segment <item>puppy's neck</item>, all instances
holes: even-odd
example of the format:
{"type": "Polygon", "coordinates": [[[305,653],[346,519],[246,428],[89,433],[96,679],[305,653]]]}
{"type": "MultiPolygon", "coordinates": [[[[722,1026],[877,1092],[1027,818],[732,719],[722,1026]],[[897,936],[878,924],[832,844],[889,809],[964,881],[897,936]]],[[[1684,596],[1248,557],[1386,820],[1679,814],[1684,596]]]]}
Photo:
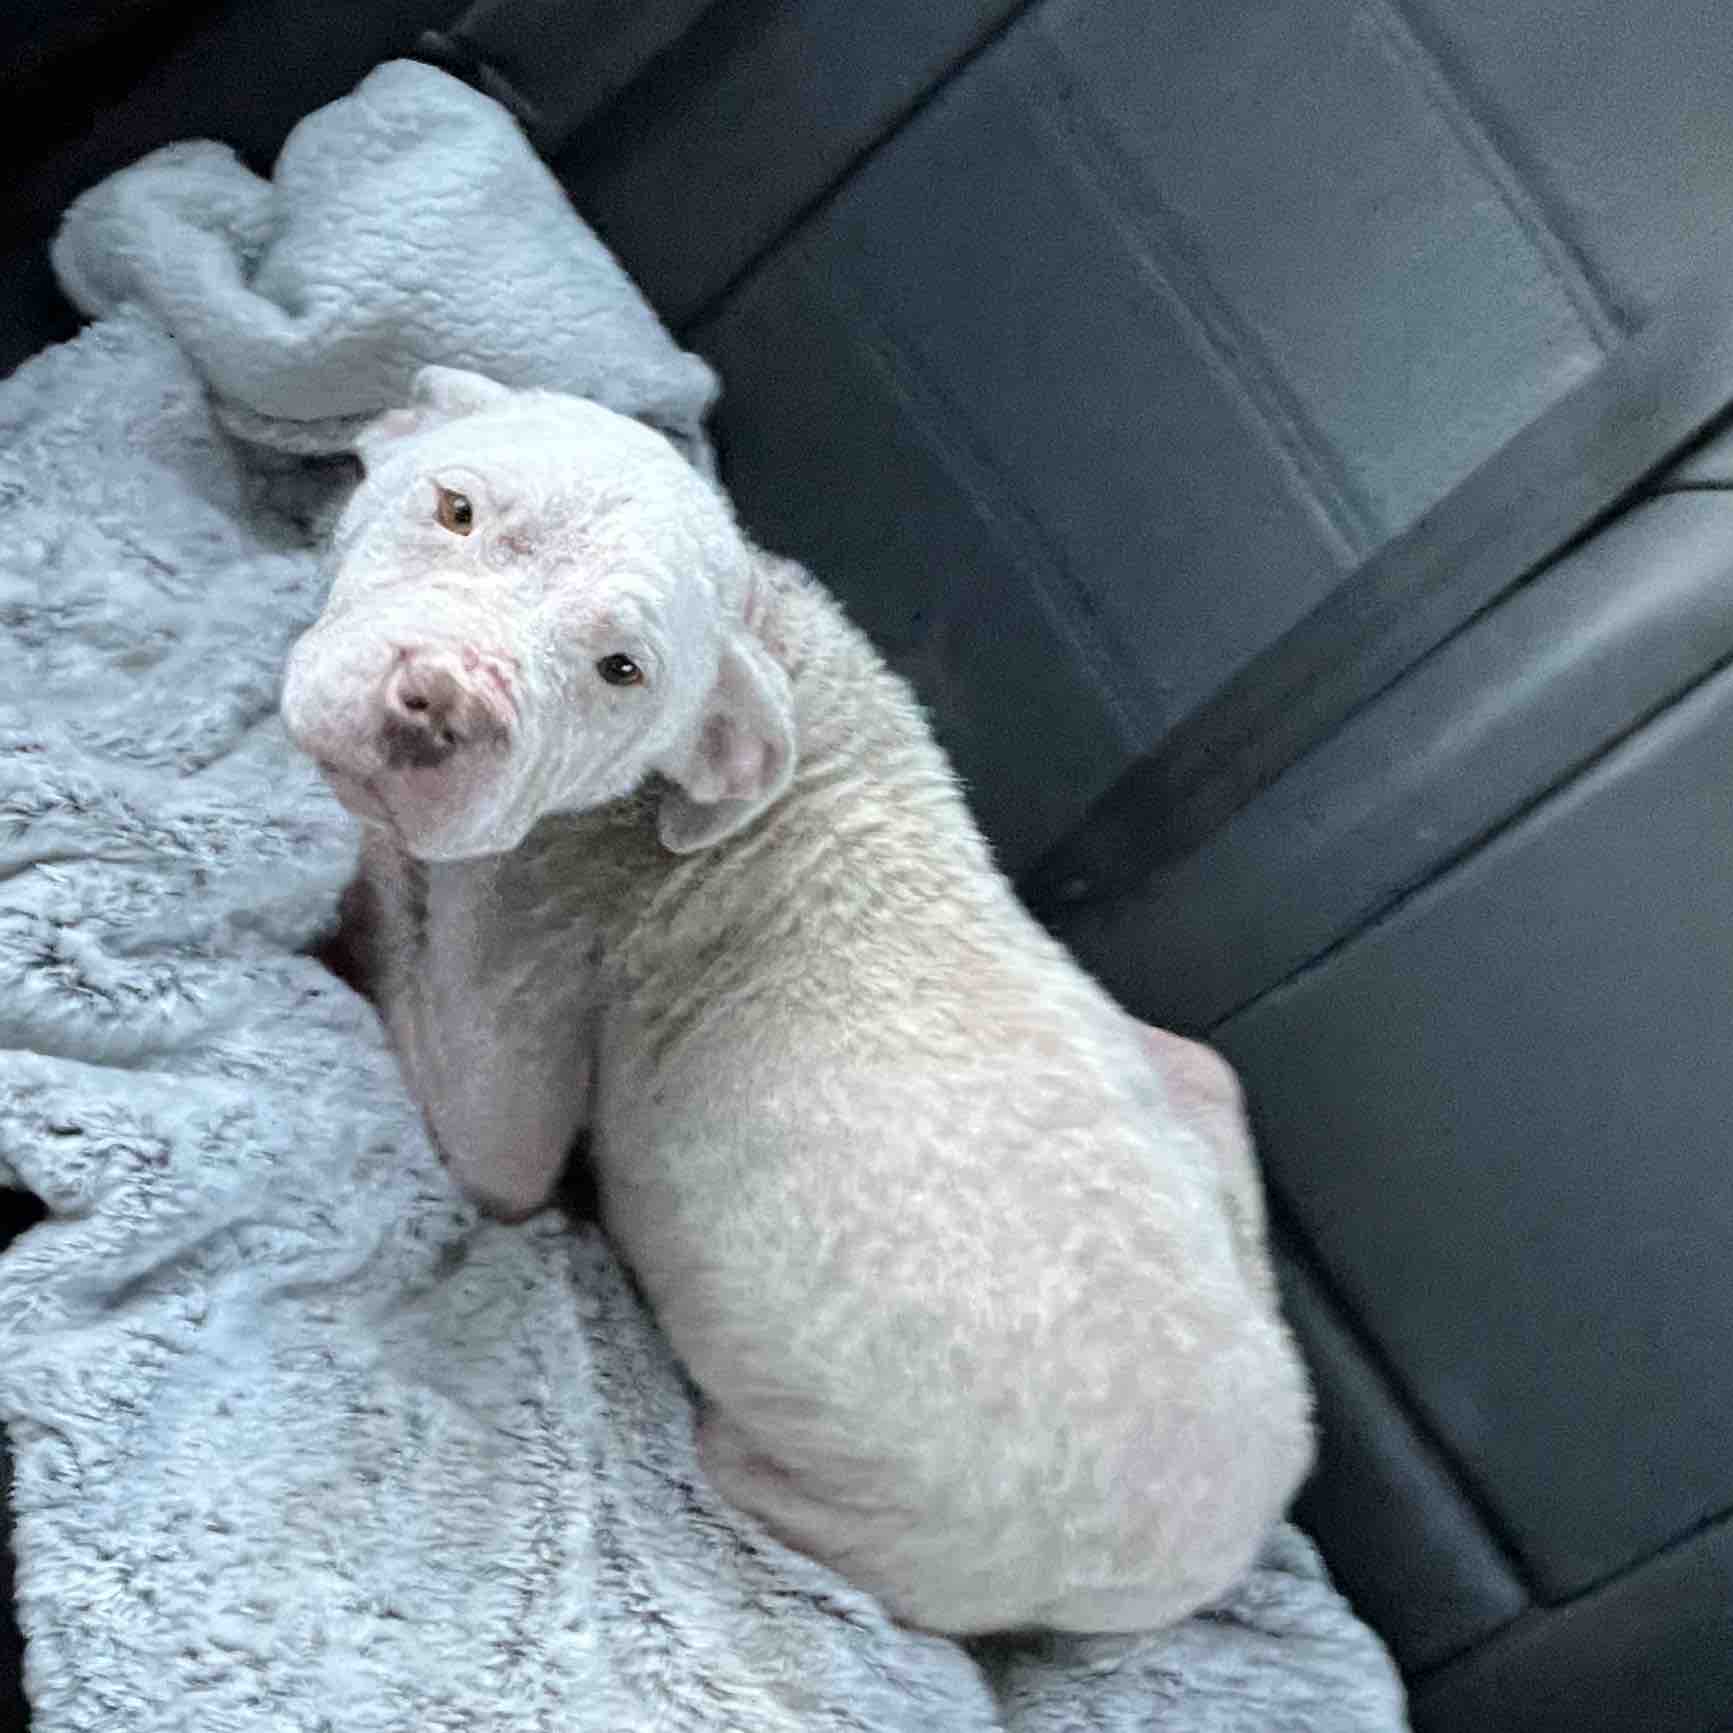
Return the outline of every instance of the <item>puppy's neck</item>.
{"type": "Polygon", "coordinates": [[[655,959],[672,974],[709,963],[720,950],[769,956],[785,945],[823,945],[818,929],[833,925],[853,943],[871,930],[919,928],[934,906],[995,895],[1000,878],[950,767],[911,691],[821,587],[797,568],[778,564],[760,583],[746,615],[748,628],[788,677],[796,734],[796,762],[791,786],[749,827],[698,855],[673,856],[654,843],[654,788],[637,811],[637,883],[628,893],[621,936],[633,956],[655,959]],[[796,911],[803,934],[789,930],[796,911]]]}
{"type": "Polygon", "coordinates": [[[657,974],[719,947],[752,945],[785,926],[788,908],[822,906],[815,888],[832,884],[835,904],[857,918],[869,907],[893,908],[915,878],[928,894],[944,883],[966,888],[992,876],[990,857],[916,700],[830,596],[795,566],[769,561],[748,604],[746,624],[788,677],[796,725],[797,761],[792,786],[754,825],[696,855],[673,855],[658,841],[657,816],[663,788],[654,778],[633,795],[587,812],[546,816],[518,848],[498,856],[425,867],[431,908],[473,910],[487,930],[585,928],[606,957],[635,975],[653,963],[657,974]]]}

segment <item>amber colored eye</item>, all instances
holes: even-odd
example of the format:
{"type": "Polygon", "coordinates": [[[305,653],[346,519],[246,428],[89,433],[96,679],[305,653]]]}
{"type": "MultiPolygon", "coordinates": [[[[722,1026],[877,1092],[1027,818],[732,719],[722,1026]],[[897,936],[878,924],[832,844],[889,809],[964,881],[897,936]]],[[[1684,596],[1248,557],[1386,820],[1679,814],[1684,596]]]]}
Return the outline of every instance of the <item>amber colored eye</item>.
{"type": "Polygon", "coordinates": [[[467,495],[440,487],[437,492],[436,518],[441,526],[457,535],[468,535],[473,527],[474,515],[472,504],[467,495]]]}
{"type": "Polygon", "coordinates": [[[618,686],[627,686],[643,684],[644,675],[640,667],[629,657],[623,654],[613,654],[602,658],[596,664],[597,671],[606,682],[618,686]]]}

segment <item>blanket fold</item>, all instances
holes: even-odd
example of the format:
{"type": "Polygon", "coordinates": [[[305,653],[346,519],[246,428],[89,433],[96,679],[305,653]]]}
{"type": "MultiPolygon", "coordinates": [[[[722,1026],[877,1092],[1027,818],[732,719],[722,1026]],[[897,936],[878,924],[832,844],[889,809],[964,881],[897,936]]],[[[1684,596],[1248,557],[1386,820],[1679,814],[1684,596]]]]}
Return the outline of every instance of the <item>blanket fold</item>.
{"type": "Polygon", "coordinates": [[[69,297],[93,318],[130,302],[149,309],[173,334],[209,384],[225,423],[245,439],[298,452],[346,450],[364,420],[405,400],[414,371],[430,361],[475,369],[510,385],[571,391],[654,424],[696,454],[716,383],[707,365],[674,344],[607,249],[579,220],[506,111],[448,75],[415,62],[390,62],[371,73],[353,93],[306,117],[286,143],[269,182],[254,176],[226,147],[205,141],[162,148],[82,195],[67,212],[53,247],[54,268],[69,297]]]}
{"type": "Polygon", "coordinates": [[[452,1732],[1059,1733],[1060,1729],[1385,1733],[1402,1727],[1402,1692],[1383,1649],[1333,1591],[1309,1543],[1286,1527],[1232,1598],[1176,1630],[1132,1642],[957,1645],[893,1626],[870,1599],[729,1510],[702,1479],[683,1379],[600,1235],[549,1215],[519,1229],[479,1221],[435,1161],[370,1009],[301,953],[329,920],[355,849],[352,823],[287,743],[274,712],[282,658],[321,604],[322,568],[300,504],[341,484],[282,452],[343,450],[357,420],[397,400],[418,363],[440,361],[584,393],[669,427],[699,457],[712,376],[675,346],[495,105],[432,69],[396,63],[302,125],[267,184],[210,144],[162,151],[79,200],[55,249],[65,284],[99,323],[0,382],[0,1179],[38,1193],[51,1214],[0,1255],[0,1408],[15,1455],[15,1541],[35,1724],[42,1732],[452,1732]]]}

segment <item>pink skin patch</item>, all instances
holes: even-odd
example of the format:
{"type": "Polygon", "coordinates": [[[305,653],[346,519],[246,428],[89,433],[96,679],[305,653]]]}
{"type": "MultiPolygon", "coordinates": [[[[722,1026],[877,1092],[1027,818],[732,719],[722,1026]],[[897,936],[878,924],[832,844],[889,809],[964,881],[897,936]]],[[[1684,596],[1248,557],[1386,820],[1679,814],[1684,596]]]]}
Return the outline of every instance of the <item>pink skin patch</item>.
{"type": "MultiPolygon", "coordinates": [[[[518,707],[512,680],[501,666],[501,660],[509,661],[514,675],[519,669],[515,658],[490,659],[480,663],[482,674],[492,683],[511,710],[515,719],[518,707]]],[[[466,649],[465,658],[466,669],[471,666],[468,659],[471,652],[466,649]]]]}
{"type": "MultiPolygon", "coordinates": [[[[519,708],[514,679],[521,673],[521,664],[517,657],[502,651],[484,652],[468,642],[460,646],[459,655],[463,671],[470,675],[480,674],[504,703],[509,715],[501,719],[509,723],[516,723],[519,708]]],[[[416,655],[426,653],[422,648],[399,642],[394,645],[399,663],[406,662],[416,655]]]]}

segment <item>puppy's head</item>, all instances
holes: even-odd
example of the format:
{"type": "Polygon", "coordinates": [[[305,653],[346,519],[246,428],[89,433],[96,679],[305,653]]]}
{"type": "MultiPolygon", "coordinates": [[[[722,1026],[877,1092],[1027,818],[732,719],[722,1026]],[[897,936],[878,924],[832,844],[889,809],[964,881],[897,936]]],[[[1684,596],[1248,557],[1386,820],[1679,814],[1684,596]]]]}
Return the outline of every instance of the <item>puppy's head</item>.
{"type": "Polygon", "coordinates": [[[410,407],[381,418],[359,443],[367,474],[333,533],[334,578],[323,615],[291,651],[282,704],[287,727],[353,812],[395,831],[410,854],[436,861],[508,851],[546,814],[582,810],[622,796],[658,772],[670,786],[659,817],[664,845],[681,852],[704,847],[746,824],[787,786],[795,751],[786,679],[745,625],[753,558],[720,495],[657,433],[592,403],[553,394],[514,392],[475,375],[430,367],[418,378],[410,407]]]}

